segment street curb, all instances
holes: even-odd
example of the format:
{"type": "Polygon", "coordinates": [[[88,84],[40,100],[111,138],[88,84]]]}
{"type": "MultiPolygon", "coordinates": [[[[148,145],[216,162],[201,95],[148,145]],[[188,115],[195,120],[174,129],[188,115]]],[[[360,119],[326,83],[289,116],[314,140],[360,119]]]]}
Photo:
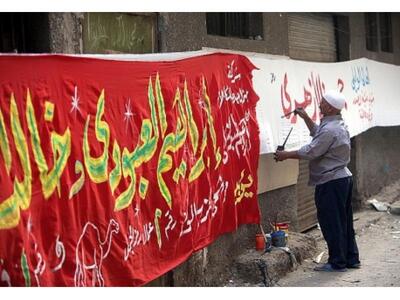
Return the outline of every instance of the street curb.
{"type": "Polygon", "coordinates": [[[286,251],[282,248],[273,247],[272,252],[261,252],[254,249],[248,249],[234,261],[233,276],[234,280],[230,280],[226,286],[238,286],[239,283],[242,286],[274,286],[277,281],[288,273],[297,269],[298,265],[302,263],[306,259],[311,257],[315,254],[317,245],[315,239],[305,234],[289,232],[288,251],[286,251]]]}
{"type": "MultiPolygon", "coordinates": [[[[275,248],[270,252],[261,252],[254,249],[248,249],[241,255],[235,259],[232,271],[232,279],[224,286],[254,286],[267,287],[276,286],[278,281],[288,273],[296,270],[297,268],[304,260],[312,258],[317,254],[318,249],[318,245],[324,241],[321,231],[315,228],[305,233],[289,232],[289,240],[287,245],[291,253],[289,253],[280,248],[275,248]]],[[[388,213],[386,212],[379,212],[371,208],[366,207],[362,210],[354,213],[354,229],[357,236],[361,235],[365,229],[376,223],[388,213]]]]}

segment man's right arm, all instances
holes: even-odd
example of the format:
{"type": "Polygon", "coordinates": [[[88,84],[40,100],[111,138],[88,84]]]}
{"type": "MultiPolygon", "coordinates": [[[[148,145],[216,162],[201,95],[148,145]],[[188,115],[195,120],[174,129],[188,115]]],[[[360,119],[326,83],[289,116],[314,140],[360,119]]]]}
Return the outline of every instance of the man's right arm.
{"type": "Polygon", "coordinates": [[[309,130],[312,137],[315,134],[317,126],[308,115],[304,109],[302,108],[297,108],[295,111],[295,113],[301,117],[305,122],[305,123],[309,130]]]}
{"type": "Polygon", "coordinates": [[[334,142],[336,138],[334,132],[324,129],[319,132],[314,136],[312,142],[300,148],[297,152],[298,157],[301,159],[312,160],[321,156],[325,155],[328,150],[334,142]]]}

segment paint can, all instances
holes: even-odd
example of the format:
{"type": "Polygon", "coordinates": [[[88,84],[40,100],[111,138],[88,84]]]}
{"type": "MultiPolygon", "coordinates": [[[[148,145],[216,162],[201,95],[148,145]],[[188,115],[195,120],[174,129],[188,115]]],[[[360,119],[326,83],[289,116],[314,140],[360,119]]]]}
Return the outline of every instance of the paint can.
{"type": "Polygon", "coordinates": [[[261,251],[263,251],[265,248],[265,239],[263,234],[256,234],[256,250],[261,251]]]}
{"type": "Polygon", "coordinates": [[[285,247],[286,245],[286,241],[285,232],[281,230],[277,231],[276,231],[271,234],[272,244],[273,246],[278,247],[285,247]]]}
{"type": "Polygon", "coordinates": [[[266,234],[266,242],[265,251],[268,252],[271,250],[272,246],[272,241],[271,234],[266,234]]]}
{"type": "Polygon", "coordinates": [[[277,224],[273,227],[275,227],[275,231],[277,231],[281,230],[285,232],[286,243],[288,241],[289,231],[289,223],[285,222],[280,222],[282,223],[275,223],[277,224]]]}

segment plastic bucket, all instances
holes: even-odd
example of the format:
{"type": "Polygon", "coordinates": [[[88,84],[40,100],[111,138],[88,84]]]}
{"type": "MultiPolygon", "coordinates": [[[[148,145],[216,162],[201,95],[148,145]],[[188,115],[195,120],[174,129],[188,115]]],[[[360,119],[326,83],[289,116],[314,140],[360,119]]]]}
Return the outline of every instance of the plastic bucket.
{"type": "Polygon", "coordinates": [[[276,223],[274,227],[275,228],[275,232],[276,231],[282,230],[286,232],[284,233],[288,233],[289,228],[289,224],[285,222],[279,222],[281,223],[276,223]]]}
{"type": "Polygon", "coordinates": [[[266,251],[271,249],[272,245],[272,239],[270,234],[266,234],[266,241],[267,239],[265,250],[266,248],[266,251]]]}
{"type": "Polygon", "coordinates": [[[256,234],[256,250],[261,251],[265,249],[265,240],[263,234],[256,234]]]}
{"type": "Polygon", "coordinates": [[[286,245],[286,243],[285,232],[281,230],[277,231],[276,231],[271,234],[272,244],[273,246],[278,247],[285,247],[286,245]]]}
{"type": "Polygon", "coordinates": [[[289,228],[289,224],[285,223],[279,223],[277,224],[278,230],[286,231],[284,232],[287,233],[288,233],[289,228]]]}
{"type": "Polygon", "coordinates": [[[280,230],[285,232],[286,240],[287,241],[288,241],[289,231],[289,224],[285,222],[280,222],[282,223],[276,223],[276,226],[274,226],[276,231],[279,231],[280,230]]]}

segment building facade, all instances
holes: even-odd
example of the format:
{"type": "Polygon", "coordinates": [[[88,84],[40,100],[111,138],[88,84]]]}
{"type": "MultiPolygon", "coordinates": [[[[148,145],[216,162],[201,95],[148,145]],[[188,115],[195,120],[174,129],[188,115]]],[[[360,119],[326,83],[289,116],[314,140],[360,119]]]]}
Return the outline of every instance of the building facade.
{"type": "MultiPolygon", "coordinates": [[[[136,53],[176,52],[198,50],[204,47],[278,55],[306,61],[325,62],[339,62],[363,57],[400,66],[400,13],[370,13],[155,13],[0,13],[0,52],[37,53],[136,53]]],[[[272,153],[260,156],[259,169],[259,200],[263,223],[267,224],[278,216],[279,220],[290,221],[291,230],[303,231],[315,226],[317,221],[313,197],[313,189],[307,186],[308,172],[307,163],[295,161],[282,166],[272,163],[272,153]],[[280,174],[298,174],[295,183],[280,174]],[[274,177],[273,183],[260,181],[274,177]]],[[[390,127],[375,127],[353,138],[350,168],[354,176],[355,187],[353,203],[356,208],[362,207],[365,199],[376,193],[382,188],[400,178],[400,133],[400,126],[390,127]]],[[[253,246],[254,236],[258,229],[256,225],[243,225],[236,232],[222,236],[210,246],[197,252],[186,262],[150,284],[158,286],[203,286],[223,284],[234,259],[245,249],[253,246]]]]}

